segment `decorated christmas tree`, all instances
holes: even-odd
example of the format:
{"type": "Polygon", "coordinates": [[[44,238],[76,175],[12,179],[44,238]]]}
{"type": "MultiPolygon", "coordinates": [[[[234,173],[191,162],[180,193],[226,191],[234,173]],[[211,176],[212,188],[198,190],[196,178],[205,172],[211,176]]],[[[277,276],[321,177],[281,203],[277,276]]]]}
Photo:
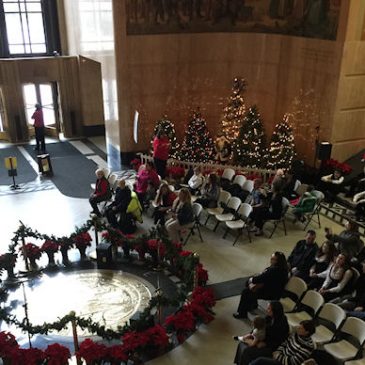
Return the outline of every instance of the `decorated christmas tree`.
{"type": "Polygon", "coordinates": [[[207,162],[214,159],[214,143],[207,128],[206,123],[199,112],[193,113],[193,115],[187,127],[182,145],[179,154],[179,159],[184,161],[199,162],[207,162]]]}
{"type": "Polygon", "coordinates": [[[255,105],[249,109],[245,117],[238,137],[235,141],[233,147],[234,155],[236,163],[240,165],[255,168],[261,168],[266,166],[267,151],[266,148],[266,138],[263,126],[258,109],[255,105]]]}
{"type": "Polygon", "coordinates": [[[275,127],[271,140],[268,152],[268,159],[267,168],[271,169],[284,168],[286,169],[290,167],[295,156],[296,155],[295,150],[293,130],[289,123],[289,119],[288,115],[285,115],[282,122],[278,123],[275,127]]]}
{"type": "Polygon", "coordinates": [[[151,140],[151,150],[153,150],[153,141],[157,133],[160,129],[162,129],[168,137],[170,141],[171,147],[169,157],[171,158],[175,158],[180,146],[179,145],[177,141],[175,127],[173,123],[168,119],[166,115],[156,122],[156,123],[153,134],[151,140]]]}
{"type": "Polygon", "coordinates": [[[234,140],[238,137],[240,129],[242,125],[243,120],[246,109],[243,97],[242,96],[246,88],[246,82],[243,78],[235,77],[233,84],[232,94],[229,99],[228,104],[224,109],[224,114],[223,119],[221,123],[221,131],[232,144],[234,140]]]}

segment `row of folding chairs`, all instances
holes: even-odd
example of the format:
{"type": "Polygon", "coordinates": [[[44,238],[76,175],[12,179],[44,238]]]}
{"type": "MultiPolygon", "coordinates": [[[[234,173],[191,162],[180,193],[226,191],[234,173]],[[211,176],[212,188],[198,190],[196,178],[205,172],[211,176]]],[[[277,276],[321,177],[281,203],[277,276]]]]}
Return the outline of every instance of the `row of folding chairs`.
{"type": "MultiPolygon", "coordinates": [[[[313,341],[318,345],[323,347],[326,351],[340,361],[345,361],[354,359],[360,355],[362,347],[365,343],[365,322],[359,318],[351,317],[346,317],[345,311],[339,306],[333,303],[325,303],[323,297],[319,292],[312,290],[307,290],[307,285],[303,280],[297,277],[291,277],[285,288],[286,296],[280,299],[287,317],[290,328],[294,329],[301,321],[315,319],[318,323],[315,334],[312,337],[313,341]]],[[[355,275],[360,275],[355,268],[354,270],[355,275]]]]}

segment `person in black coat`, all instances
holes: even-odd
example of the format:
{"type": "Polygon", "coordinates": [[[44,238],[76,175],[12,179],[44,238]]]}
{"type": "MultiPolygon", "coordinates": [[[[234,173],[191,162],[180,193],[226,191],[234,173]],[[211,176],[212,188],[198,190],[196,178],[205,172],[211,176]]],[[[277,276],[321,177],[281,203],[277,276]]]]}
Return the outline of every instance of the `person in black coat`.
{"type": "Polygon", "coordinates": [[[288,280],[288,265],[285,256],[282,252],[274,252],[271,257],[270,261],[271,265],[258,275],[252,277],[246,282],[246,286],[242,292],[237,312],[232,315],[236,318],[247,318],[247,312],[256,308],[257,308],[257,299],[275,300],[280,298],[283,292],[285,286],[288,280]]]}
{"type": "Polygon", "coordinates": [[[288,262],[291,274],[299,277],[306,281],[309,279],[309,273],[310,269],[314,263],[316,254],[318,250],[318,246],[315,241],[316,237],[316,234],[314,230],[308,230],[307,232],[306,239],[298,241],[288,258],[288,262]]]}
{"type": "Polygon", "coordinates": [[[269,301],[266,312],[266,335],[265,340],[266,346],[261,348],[254,347],[250,347],[242,341],[238,344],[234,362],[234,364],[241,365],[247,365],[252,361],[261,356],[271,357],[272,352],[276,350],[278,346],[288,338],[289,332],[289,327],[287,319],[284,313],[282,304],[278,301],[269,301]]]}
{"type": "Polygon", "coordinates": [[[126,214],[126,211],[131,200],[131,191],[128,186],[126,186],[125,180],[122,179],[118,181],[118,187],[117,187],[114,201],[107,207],[105,215],[106,215],[108,221],[114,228],[118,228],[117,214],[126,214]]]}

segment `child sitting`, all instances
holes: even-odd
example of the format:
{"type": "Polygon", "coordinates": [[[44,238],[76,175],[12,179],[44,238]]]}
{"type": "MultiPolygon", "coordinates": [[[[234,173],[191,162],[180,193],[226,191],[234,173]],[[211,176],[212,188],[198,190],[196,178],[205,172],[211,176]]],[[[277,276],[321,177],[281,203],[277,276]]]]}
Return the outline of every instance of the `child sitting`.
{"type": "Polygon", "coordinates": [[[252,324],[253,328],[252,332],[243,336],[235,336],[234,339],[237,340],[241,341],[248,345],[250,347],[254,347],[261,348],[266,346],[265,342],[264,342],[266,334],[266,319],[260,316],[256,316],[253,321],[252,324]]]}

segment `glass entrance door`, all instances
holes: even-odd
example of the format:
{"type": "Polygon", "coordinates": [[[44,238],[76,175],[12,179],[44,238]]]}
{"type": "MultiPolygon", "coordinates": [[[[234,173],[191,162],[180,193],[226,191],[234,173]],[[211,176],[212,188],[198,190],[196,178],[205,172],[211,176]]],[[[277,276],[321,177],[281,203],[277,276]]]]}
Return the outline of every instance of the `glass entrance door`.
{"type": "Polygon", "coordinates": [[[44,123],[46,127],[46,134],[58,138],[60,131],[60,125],[58,115],[57,92],[57,83],[43,83],[41,84],[24,84],[23,87],[24,102],[25,106],[25,110],[27,121],[30,126],[33,126],[33,121],[31,117],[35,110],[35,104],[39,103],[42,107],[44,119],[44,123]]]}

